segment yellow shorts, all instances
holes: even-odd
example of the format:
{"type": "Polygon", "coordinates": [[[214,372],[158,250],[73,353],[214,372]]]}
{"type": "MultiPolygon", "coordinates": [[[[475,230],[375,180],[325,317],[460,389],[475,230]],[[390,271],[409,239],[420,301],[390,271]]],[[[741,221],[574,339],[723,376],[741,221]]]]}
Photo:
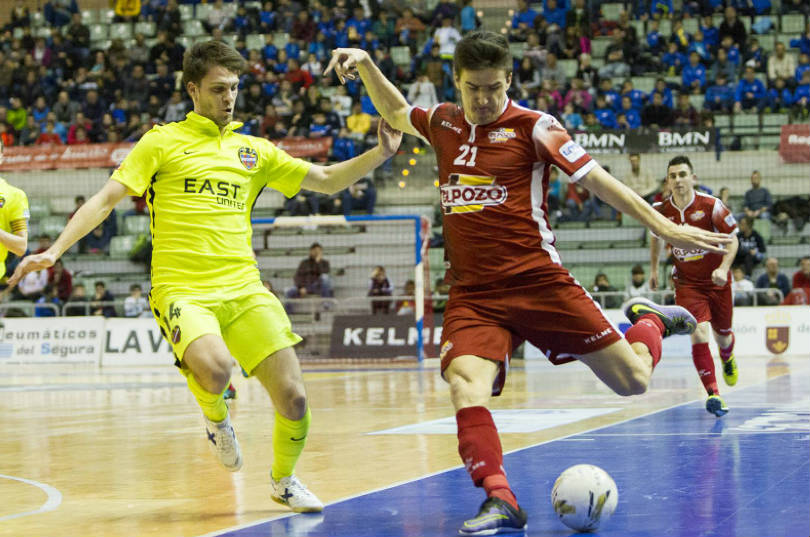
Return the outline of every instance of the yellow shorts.
{"type": "Polygon", "coordinates": [[[232,355],[249,375],[262,360],[279,350],[292,346],[301,341],[301,337],[292,332],[290,320],[278,299],[256,280],[239,289],[224,291],[214,289],[209,292],[163,286],[151,290],[149,294],[150,305],[163,335],[171,343],[179,368],[186,349],[191,342],[206,334],[214,334],[222,337],[232,355]]]}

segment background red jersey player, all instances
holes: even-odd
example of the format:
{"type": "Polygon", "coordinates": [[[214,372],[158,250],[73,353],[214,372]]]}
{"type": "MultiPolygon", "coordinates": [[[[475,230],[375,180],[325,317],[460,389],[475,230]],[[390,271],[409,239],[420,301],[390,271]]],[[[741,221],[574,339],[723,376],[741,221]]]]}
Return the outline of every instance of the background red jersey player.
{"type": "Polygon", "coordinates": [[[680,247],[724,251],[716,244],[728,242],[728,236],[673,224],[599,166],[551,115],[517,106],[505,94],[511,83],[513,61],[505,37],[489,32],[471,32],[457,44],[454,57],[454,79],[463,106],[445,103],[427,110],[412,107],[382,74],[363,49],[336,49],[325,74],[334,68],[341,81],[353,77],[356,68],[377,110],[394,128],[424,138],[433,146],[438,161],[446,255],[450,264],[447,276],[452,285],[445,313],[441,350],[443,378],[449,383],[458,427],[459,453],[475,485],[485,488],[487,497],[476,516],[462,524],[460,535],[485,535],[520,531],[526,526],[526,514],[520,508],[506,478],[499,437],[487,405],[491,396],[501,393],[511,351],[524,340],[530,341],[557,363],[578,358],[620,396],[644,393],[660,355],[662,335],[692,332],[696,320],[680,306],[662,307],[642,299],[626,311],[635,323],[623,339],[598,306],[562,266],[547,216],[548,171],[553,164],[606,202],[644,223],[655,233],[680,247]]]}
{"type": "MultiPolygon", "coordinates": [[[[727,252],[723,255],[700,248],[672,248],[674,263],[673,275],[675,283],[676,303],[688,309],[697,319],[699,325],[691,337],[693,361],[703,384],[709,396],[706,403],[706,410],[719,417],[727,413],[728,409],[720,397],[716,379],[714,361],[709,348],[710,326],[719,348],[725,382],[731,386],[736,384],[738,375],[737,365],[733,356],[734,338],[732,327],[733,300],[731,289],[731,278],[729,270],[737,252],[738,244],[736,240],[730,244],[727,252]]],[[[719,199],[695,190],[696,178],[690,160],[685,156],[677,156],[668,163],[667,180],[672,193],[671,197],[653,205],[658,211],[676,224],[696,226],[708,230],[733,234],[737,233],[737,224],[729,209],[719,199]]],[[[660,241],[654,236],[651,241],[651,270],[650,285],[653,290],[657,288],[660,241]]]]}

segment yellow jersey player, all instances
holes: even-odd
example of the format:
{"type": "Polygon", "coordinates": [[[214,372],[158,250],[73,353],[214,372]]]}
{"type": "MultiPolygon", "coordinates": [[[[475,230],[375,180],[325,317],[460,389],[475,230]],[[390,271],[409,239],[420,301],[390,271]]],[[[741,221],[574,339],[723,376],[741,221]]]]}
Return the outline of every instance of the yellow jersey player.
{"type": "MultiPolygon", "coordinates": [[[[28,237],[27,221],[29,218],[29,208],[27,196],[22,190],[7,183],[4,179],[0,177],[0,279],[4,278],[6,269],[5,262],[9,251],[21,257],[27,251],[28,237]]],[[[3,160],[3,143],[0,139],[0,165],[3,160]]]]}
{"type": "Polygon", "coordinates": [[[183,55],[183,84],[195,106],[183,121],[154,128],[144,135],[101,190],[80,208],[51,248],[42,254],[25,257],[9,282],[12,286],[27,272],[50,266],[74,243],[101,223],[123,196],[145,194],[150,211],[153,246],[150,303],[164,336],[171,342],[177,363],[203,412],[208,442],[228,471],[239,471],[243,460],[223,396],[230,379],[233,357],[249,375],[257,377],[266,389],[276,409],[273,436],[272,499],[299,512],[321,512],[323,505],[294,475],[294,467],[304,447],[311,419],[300,366],[293,346],[302,339],[294,333],[281,303],[262,284],[251,246],[251,209],[263,188],[270,187],[291,198],[302,189],[331,194],[343,190],[391,157],[399,147],[402,134],[381,121],[378,146],[355,158],[329,166],[314,165],[286,154],[267,140],[234,132],[242,123],[232,121],[240,75],[247,63],[234,48],[214,40],[195,44],[183,55]]]}

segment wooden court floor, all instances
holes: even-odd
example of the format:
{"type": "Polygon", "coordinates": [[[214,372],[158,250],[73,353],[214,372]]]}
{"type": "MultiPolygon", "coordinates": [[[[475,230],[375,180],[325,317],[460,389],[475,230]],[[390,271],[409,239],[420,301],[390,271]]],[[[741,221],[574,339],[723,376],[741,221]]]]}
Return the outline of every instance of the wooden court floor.
{"type": "MultiPolygon", "coordinates": [[[[87,366],[24,366],[1,364],[0,373],[0,410],[3,424],[0,439],[0,536],[30,537],[198,536],[285,514],[287,510],[270,501],[268,479],[271,453],[272,411],[269,399],[257,382],[234,375],[239,394],[231,410],[245,458],[243,470],[232,475],[218,466],[206,444],[200,413],[181,376],[169,365],[160,368],[98,369],[87,366]]],[[[326,504],[460,465],[454,434],[406,434],[368,435],[372,432],[453,416],[448,387],[439,377],[436,363],[381,368],[370,364],[305,366],[305,379],[313,413],[313,425],[297,473],[326,504]]],[[[545,363],[514,363],[503,395],[493,401],[493,409],[617,409],[606,414],[577,420],[533,432],[502,434],[505,452],[616,423],[685,402],[704,398],[690,358],[665,357],[647,394],[630,398],[616,397],[579,363],[554,368],[545,363]]],[[[763,357],[741,361],[740,383],[725,394],[780,375],[810,372],[809,359],[763,357]]]]}

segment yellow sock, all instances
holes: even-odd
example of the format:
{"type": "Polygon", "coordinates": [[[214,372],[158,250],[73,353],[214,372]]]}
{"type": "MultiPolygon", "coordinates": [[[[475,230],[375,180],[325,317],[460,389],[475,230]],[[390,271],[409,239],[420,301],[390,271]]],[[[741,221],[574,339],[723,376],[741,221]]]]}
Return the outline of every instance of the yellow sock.
{"type": "Polygon", "coordinates": [[[196,380],[191,372],[185,373],[188,386],[190,390],[195,397],[204,415],[210,420],[214,422],[221,422],[227,417],[228,409],[222,393],[216,394],[211,393],[204,389],[196,380]]]}
{"type": "Polygon", "coordinates": [[[273,436],[273,459],[271,475],[275,481],[292,474],[296,463],[305,445],[311,419],[311,413],[308,407],[305,416],[297,421],[289,420],[276,412],[273,436]]]}

